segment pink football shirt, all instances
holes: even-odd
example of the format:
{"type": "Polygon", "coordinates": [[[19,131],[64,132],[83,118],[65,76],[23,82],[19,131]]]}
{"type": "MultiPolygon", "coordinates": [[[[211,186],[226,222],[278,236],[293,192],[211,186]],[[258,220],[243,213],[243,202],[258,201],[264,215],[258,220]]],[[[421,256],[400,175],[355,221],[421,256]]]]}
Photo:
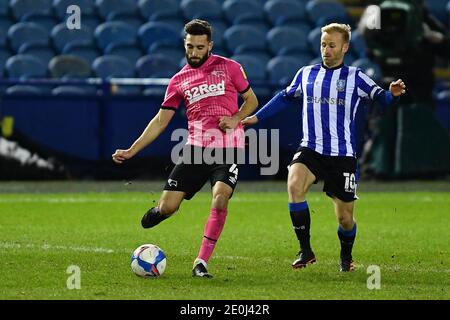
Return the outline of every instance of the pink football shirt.
{"type": "Polygon", "coordinates": [[[233,130],[228,130],[226,134],[219,127],[219,121],[221,117],[234,115],[239,110],[238,101],[238,93],[244,93],[251,87],[240,64],[233,60],[212,54],[200,68],[192,68],[188,63],[176,74],[172,77],[167,88],[162,108],[176,110],[183,99],[187,110],[187,114],[189,135],[187,143],[195,146],[221,148],[230,147],[244,148],[244,132],[241,123],[233,130]]]}

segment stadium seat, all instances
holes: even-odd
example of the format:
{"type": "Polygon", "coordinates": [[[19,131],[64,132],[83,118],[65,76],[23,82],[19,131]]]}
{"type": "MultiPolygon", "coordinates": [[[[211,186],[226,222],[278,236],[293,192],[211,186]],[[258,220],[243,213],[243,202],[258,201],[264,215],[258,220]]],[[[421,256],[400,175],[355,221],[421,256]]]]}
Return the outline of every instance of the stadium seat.
{"type": "Polygon", "coordinates": [[[301,65],[309,65],[310,63],[313,59],[313,55],[307,52],[303,51],[297,51],[294,50],[290,51],[285,51],[281,56],[292,57],[298,60],[301,65]]]}
{"type": "Polygon", "coordinates": [[[175,73],[179,71],[179,66],[175,63],[169,58],[163,55],[154,54],[152,55],[147,55],[142,57],[137,61],[136,66],[137,73],[140,78],[168,78],[172,77],[175,73]]]}
{"type": "Polygon", "coordinates": [[[265,37],[265,33],[251,26],[245,26],[235,25],[227,29],[224,34],[224,39],[227,47],[231,54],[236,54],[242,52],[243,48],[247,48],[259,50],[266,50],[265,37]]]}
{"type": "Polygon", "coordinates": [[[176,64],[184,57],[185,57],[185,52],[184,48],[180,45],[167,45],[156,43],[151,46],[148,51],[148,54],[152,55],[156,54],[157,55],[163,55],[170,59],[176,64]]]}
{"type": "Polygon", "coordinates": [[[86,61],[79,57],[71,55],[60,55],[56,56],[50,61],[48,66],[51,76],[55,78],[86,78],[91,76],[91,69],[89,65],[86,61]]]}
{"type": "Polygon", "coordinates": [[[104,79],[115,78],[129,78],[135,76],[134,69],[133,65],[126,58],[118,56],[112,55],[105,55],[95,59],[92,65],[92,68],[97,76],[104,79]]]}
{"type": "Polygon", "coordinates": [[[49,42],[49,37],[47,31],[42,27],[34,23],[30,22],[19,22],[9,28],[8,32],[8,36],[10,43],[12,49],[17,52],[21,45],[28,43],[36,42],[40,43],[49,42]]]}
{"type": "MultiPolygon", "coordinates": [[[[225,46],[224,45],[223,35],[225,31],[228,27],[225,21],[220,19],[221,20],[211,20],[209,21],[212,27],[212,39],[214,43],[214,46],[221,47],[225,46]]],[[[183,27],[182,36],[183,38],[184,36],[184,29],[183,27]]]]}
{"type": "Polygon", "coordinates": [[[177,0],[140,0],[138,4],[141,15],[149,21],[156,20],[162,18],[176,18],[179,13],[179,4],[177,0]]]}
{"type": "Polygon", "coordinates": [[[96,0],[96,5],[98,13],[104,20],[114,20],[114,16],[125,13],[130,14],[136,14],[139,12],[136,0],[96,0]]]}
{"type": "Polygon", "coordinates": [[[56,26],[59,22],[57,19],[52,16],[47,14],[37,13],[32,13],[34,14],[29,14],[25,16],[21,19],[21,22],[32,22],[46,29],[49,35],[55,24],[56,26]]]}
{"type": "Polygon", "coordinates": [[[321,54],[321,43],[320,45],[321,39],[321,27],[317,27],[315,28],[309,32],[308,37],[308,41],[310,48],[314,54],[320,56],[321,54]]]}
{"type": "Polygon", "coordinates": [[[273,55],[283,54],[283,52],[291,50],[302,51],[309,51],[308,45],[307,41],[308,35],[305,31],[291,27],[287,26],[279,26],[273,28],[268,32],[266,40],[273,55]]]}
{"type": "Polygon", "coordinates": [[[242,65],[247,76],[250,81],[252,80],[261,81],[266,79],[266,69],[265,71],[266,66],[264,61],[258,59],[251,55],[235,55],[230,58],[238,62],[242,65]]]}
{"type": "Polygon", "coordinates": [[[283,87],[290,83],[297,72],[302,66],[303,68],[302,62],[293,57],[288,57],[278,56],[271,59],[267,65],[267,70],[270,81],[275,85],[283,87]]]}
{"type": "Polygon", "coordinates": [[[111,21],[103,23],[96,28],[94,34],[98,46],[101,50],[105,51],[108,46],[114,44],[135,44],[136,40],[136,33],[134,29],[123,22],[111,21]]]}
{"type": "Polygon", "coordinates": [[[0,1],[0,17],[9,16],[9,10],[10,6],[9,5],[9,1],[0,1]]]}
{"type": "Polygon", "coordinates": [[[427,8],[429,12],[443,24],[446,25],[448,21],[447,8],[450,4],[447,0],[424,0],[424,4],[427,8]]]}
{"type": "Polygon", "coordinates": [[[250,26],[255,28],[261,31],[265,34],[267,34],[271,28],[271,24],[267,23],[266,19],[254,15],[250,13],[251,14],[242,15],[238,17],[233,25],[239,25],[250,26]]]}
{"type": "Polygon", "coordinates": [[[17,21],[19,21],[25,16],[29,14],[39,13],[50,14],[52,6],[51,5],[51,0],[11,0],[10,3],[11,12],[17,21]]]}
{"type": "Polygon", "coordinates": [[[25,44],[20,47],[18,51],[19,54],[26,54],[31,55],[39,59],[43,62],[43,64],[47,66],[49,62],[55,55],[53,48],[49,46],[47,42],[43,43],[33,43],[25,44]]]}
{"type": "Polygon", "coordinates": [[[77,95],[75,96],[82,95],[86,95],[95,94],[97,90],[95,87],[86,86],[78,86],[69,85],[65,86],[60,86],[56,87],[51,91],[52,95],[59,96],[70,96],[77,95]]]}
{"type": "Polygon", "coordinates": [[[23,55],[19,54],[11,57],[6,61],[5,69],[9,78],[19,79],[36,78],[42,78],[46,77],[47,71],[47,67],[42,61],[37,58],[30,55],[23,55]]]}
{"type": "Polygon", "coordinates": [[[356,59],[352,64],[352,66],[359,68],[368,76],[373,80],[378,83],[382,80],[383,77],[381,68],[378,64],[366,58],[356,59]]]}
{"type": "Polygon", "coordinates": [[[336,1],[330,0],[310,0],[306,5],[306,10],[310,20],[316,22],[316,27],[321,27],[324,25],[332,22],[347,23],[351,22],[349,19],[346,9],[344,5],[336,1]]]}
{"type": "Polygon", "coordinates": [[[62,53],[65,55],[71,55],[76,56],[85,60],[88,63],[89,67],[92,63],[97,57],[102,55],[100,51],[97,48],[97,47],[90,42],[85,43],[83,42],[76,42],[76,41],[70,43],[65,46],[62,53]]]}
{"type": "Polygon", "coordinates": [[[0,47],[0,77],[2,77],[3,76],[6,62],[12,55],[11,51],[6,47],[0,47]]]}
{"type": "Polygon", "coordinates": [[[105,51],[105,54],[109,55],[113,55],[123,57],[130,61],[131,62],[133,66],[137,63],[136,62],[143,54],[141,50],[138,46],[134,45],[126,44],[112,44],[107,47],[105,51]]]}
{"type": "Polygon", "coordinates": [[[82,28],[78,30],[77,29],[71,30],[67,28],[65,23],[61,23],[53,28],[51,35],[55,48],[59,52],[63,52],[65,46],[72,42],[94,43],[94,38],[92,32],[89,30],[82,28]]]}
{"type": "Polygon", "coordinates": [[[262,8],[259,3],[253,0],[226,0],[222,5],[222,9],[226,18],[230,24],[236,24],[239,20],[240,17],[245,16],[249,16],[249,15],[253,18],[258,19],[256,18],[264,19],[264,12],[262,8]]]}
{"type": "Polygon", "coordinates": [[[189,21],[196,18],[208,20],[213,19],[222,19],[222,9],[221,5],[218,1],[212,0],[182,0],[180,4],[180,8],[182,12],[185,19],[189,21]]]}
{"type": "Polygon", "coordinates": [[[344,64],[348,66],[354,65],[352,64],[359,58],[355,57],[355,56],[351,50],[349,50],[345,55],[344,60],[344,64]]]}
{"type": "Polygon", "coordinates": [[[15,85],[8,88],[7,88],[5,93],[8,95],[41,95],[45,93],[45,90],[41,90],[43,89],[38,86],[26,85],[15,85]]]}
{"type": "Polygon", "coordinates": [[[264,5],[264,11],[268,19],[273,26],[277,26],[282,25],[288,21],[306,21],[306,11],[304,2],[300,1],[300,2],[289,0],[273,0],[267,1],[264,5]]]}
{"type": "Polygon", "coordinates": [[[443,126],[444,127],[450,132],[450,89],[446,89],[448,90],[443,90],[437,94],[436,99],[436,106],[435,113],[436,117],[443,126]]]}
{"type": "Polygon", "coordinates": [[[356,58],[362,58],[366,57],[367,51],[367,44],[363,36],[361,36],[357,30],[352,32],[350,44],[350,48],[356,58]]]}
{"type": "Polygon", "coordinates": [[[179,45],[183,45],[179,30],[174,29],[174,27],[168,24],[160,22],[152,21],[153,22],[148,22],[140,27],[138,31],[138,35],[142,48],[146,51],[155,43],[170,44],[179,45]]]}
{"type": "Polygon", "coordinates": [[[0,14],[0,28],[3,32],[5,35],[9,29],[15,22],[12,17],[8,16],[1,16],[0,14]]]}
{"type": "Polygon", "coordinates": [[[77,5],[80,9],[81,14],[82,12],[82,25],[84,19],[88,16],[94,15],[96,11],[95,2],[92,0],[53,0],[53,8],[56,15],[61,21],[65,21],[67,16],[68,16],[67,12],[67,8],[71,5],[77,5]]]}
{"type": "Polygon", "coordinates": [[[138,30],[144,22],[141,17],[135,14],[131,14],[125,13],[123,14],[118,14],[113,17],[113,20],[107,20],[109,21],[120,22],[125,24],[133,29],[136,35],[138,30]]]}
{"type": "Polygon", "coordinates": [[[0,47],[4,47],[8,45],[8,39],[7,30],[9,29],[0,29],[0,47]]]}

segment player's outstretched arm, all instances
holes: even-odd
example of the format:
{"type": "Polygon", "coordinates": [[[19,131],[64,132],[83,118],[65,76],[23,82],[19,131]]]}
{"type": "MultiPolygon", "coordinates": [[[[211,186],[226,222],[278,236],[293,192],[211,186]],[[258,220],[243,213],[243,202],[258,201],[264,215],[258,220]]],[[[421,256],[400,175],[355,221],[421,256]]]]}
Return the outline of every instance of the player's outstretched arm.
{"type": "Polygon", "coordinates": [[[287,107],[289,104],[288,98],[286,94],[285,89],[277,94],[257,112],[255,115],[245,118],[241,123],[246,126],[249,125],[253,125],[257,123],[261,120],[268,118],[276,114],[287,107]]]}
{"type": "Polygon", "coordinates": [[[173,110],[165,109],[161,109],[158,113],[149,123],[141,135],[132,145],[129,149],[123,150],[118,149],[112,156],[112,159],[115,163],[120,164],[124,161],[130,159],[145,147],[154,141],[165,129],[171,120],[175,112],[173,110]]]}
{"type": "Polygon", "coordinates": [[[398,97],[405,93],[406,91],[406,86],[402,80],[400,79],[399,79],[394,82],[391,82],[389,88],[389,90],[394,97],[398,97]]]}

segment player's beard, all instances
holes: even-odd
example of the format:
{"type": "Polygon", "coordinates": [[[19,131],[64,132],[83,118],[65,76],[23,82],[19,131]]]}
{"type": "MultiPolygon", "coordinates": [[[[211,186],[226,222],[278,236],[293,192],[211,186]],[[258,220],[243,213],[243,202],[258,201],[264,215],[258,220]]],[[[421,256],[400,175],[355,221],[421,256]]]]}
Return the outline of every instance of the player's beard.
{"type": "Polygon", "coordinates": [[[207,60],[210,55],[210,51],[208,51],[205,55],[198,60],[196,61],[192,61],[191,58],[190,59],[187,53],[186,54],[186,60],[189,65],[193,68],[198,68],[203,65],[206,60],[207,60]]]}

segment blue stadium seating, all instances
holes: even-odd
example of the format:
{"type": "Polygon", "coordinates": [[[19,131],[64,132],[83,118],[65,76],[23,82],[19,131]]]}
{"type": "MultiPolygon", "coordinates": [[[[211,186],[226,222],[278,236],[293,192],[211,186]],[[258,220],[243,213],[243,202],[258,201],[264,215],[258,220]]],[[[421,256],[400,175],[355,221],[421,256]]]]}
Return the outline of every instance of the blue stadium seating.
{"type": "Polygon", "coordinates": [[[310,46],[310,48],[314,54],[320,56],[321,54],[321,47],[320,43],[321,39],[321,27],[317,27],[315,28],[309,32],[308,37],[308,42],[310,46]]]}
{"type": "Polygon", "coordinates": [[[127,13],[132,14],[136,14],[139,12],[137,4],[135,0],[96,0],[96,5],[98,13],[104,20],[114,20],[114,16],[121,14],[127,13]]]}
{"type": "Polygon", "coordinates": [[[252,14],[248,14],[246,15],[242,15],[238,17],[233,25],[237,25],[242,26],[242,25],[249,26],[253,27],[261,31],[265,34],[268,33],[272,26],[266,20],[266,19],[252,14]]]}
{"type": "Polygon", "coordinates": [[[436,106],[435,113],[436,117],[445,128],[450,132],[450,89],[446,89],[448,90],[443,90],[437,94],[436,99],[436,106]]]}
{"type": "Polygon", "coordinates": [[[71,55],[59,55],[51,59],[48,65],[48,67],[50,74],[53,78],[86,78],[91,76],[91,70],[90,66],[87,61],[77,56],[71,55]]]}
{"type": "Polygon", "coordinates": [[[242,48],[247,48],[259,50],[266,50],[265,33],[251,26],[245,26],[235,25],[227,29],[224,34],[224,39],[227,47],[229,51],[233,54],[242,53],[242,48]]]}
{"type": "Polygon", "coordinates": [[[23,22],[32,22],[46,29],[48,33],[50,33],[54,26],[58,24],[59,22],[56,18],[51,15],[47,14],[37,13],[32,13],[34,14],[29,14],[25,16],[20,20],[23,22]]]}
{"type": "Polygon", "coordinates": [[[90,66],[95,59],[99,56],[101,56],[101,52],[97,49],[97,47],[90,42],[82,43],[84,42],[71,42],[65,46],[62,53],[65,55],[73,55],[83,59],[87,62],[89,66],[90,66]]]}
{"type": "Polygon", "coordinates": [[[131,14],[126,13],[122,14],[118,14],[113,17],[113,20],[107,20],[110,21],[121,22],[132,28],[133,28],[135,34],[137,34],[137,32],[140,27],[144,22],[141,18],[141,17],[135,14],[131,14]]]}
{"type": "Polygon", "coordinates": [[[17,79],[18,78],[22,79],[33,78],[42,78],[46,77],[47,73],[47,67],[42,61],[37,58],[30,55],[23,55],[19,54],[11,57],[6,61],[5,67],[8,77],[17,79]]]}
{"type": "Polygon", "coordinates": [[[316,26],[320,27],[326,24],[333,22],[347,23],[351,22],[348,16],[346,9],[344,5],[336,1],[330,0],[310,0],[306,5],[306,10],[311,21],[316,22],[316,26]]]}
{"type": "Polygon", "coordinates": [[[150,21],[155,20],[162,18],[176,18],[179,14],[179,5],[178,1],[174,0],[139,0],[139,8],[141,15],[150,21]]]}
{"type": "Polygon", "coordinates": [[[64,85],[62,86],[58,86],[53,89],[52,90],[52,94],[56,96],[71,96],[75,95],[75,96],[91,94],[95,94],[97,90],[95,87],[81,86],[64,85]]]}
{"type": "Polygon", "coordinates": [[[376,63],[366,58],[356,59],[352,64],[352,66],[359,68],[373,80],[378,83],[382,80],[383,74],[382,76],[382,71],[379,65],[376,63]]]}
{"type": "Polygon", "coordinates": [[[38,86],[24,85],[15,85],[6,89],[6,94],[9,95],[41,95],[45,93],[45,90],[38,86]]]}
{"type": "Polygon", "coordinates": [[[56,50],[59,52],[63,52],[65,46],[73,42],[93,43],[94,39],[93,35],[91,31],[83,28],[79,30],[73,29],[75,30],[70,30],[66,27],[65,23],[61,23],[54,27],[51,33],[51,37],[56,50]]]}
{"type": "Polygon", "coordinates": [[[6,62],[12,55],[11,51],[6,47],[0,47],[0,77],[3,76],[5,64],[6,62]]]}
{"type": "Polygon", "coordinates": [[[9,2],[7,1],[0,1],[0,16],[8,16],[9,14],[9,2]]]}
{"type": "Polygon", "coordinates": [[[12,25],[8,31],[8,36],[10,43],[12,49],[17,52],[22,44],[37,42],[41,43],[49,41],[49,37],[47,31],[42,27],[34,23],[30,22],[22,22],[12,25]]]}
{"type": "Polygon", "coordinates": [[[267,70],[269,79],[273,84],[278,85],[282,87],[286,85],[291,82],[297,71],[302,67],[303,67],[302,62],[293,57],[288,57],[278,56],[271,59],[267,65],[267,70]]]}
{"type": "Polygon", "coordinates": [[[134,67],[134,64],[135,66],[137,60],[143,55],[142,51],[138,46],[129,44],[122,44],[118,43],[120,44],[113,44],[108,46],[105,51],[105,54],[109,55],[113,55],[123,57],[130,61],[134,67]]]}
{"type": "Polygon", "coordinates": [[[160,78],[168,78],[172,77],[175,73],[179,71],[180,67],[169,58],[163,55],[154,54],[144,56],[139,59],[136,64],[136,69],[137,73],[140,78],[149,78],[153,77],[160,78]]]}
{"type": "Polygon", "coordinates": [[[11,0],[10,5],[12,14],[15,18],[18,21],[26,15],[35,13],[39,13],[50,14],[52,6],[51,4],[51,0],[11,0]]]}
{"type": "Polygon", "coordinates": [[[18,53],[21,54],[26,54],[31,55],[39,59],[47,66],[49,62],[55,55],[55,53],[52,47],[50,47],[48,43],[31,43],[29,44],[25,44],[20,47],[18,53]]]}
{"type": "Polygon", "coordinates": [[[118,56],[110,55],[105,55],[95,59],[92,65],[92,68],[96,75],[101,78],[107,79],[115,77],[124,77],[126,78],[135,76],[134,70],[134,66],[126,58],[118,56]]]}
{"type": "Polygon", "coordinates": [[[430,13],[442,23],[446,25],[448,21],[447,8],[449,2],[446,0],[424,0],[424,4],[428,9],[430,13]]]}
{"type": "Polygon", "coordinates": [[[235,55],[230,57],[238,62],[242,65],[249,80],[250,81],[262,81],[266,79],[266,65],[264,61],[258,59],[251,55],[235,55]]]}
{"type": "Polygon", "coordinates": [[[182,41],[181,39],[179,30],[174,29],[171,25],[165,23],[153,21],[152,22],[148,22],[140,27],[138,31],[138,36],[140,40],[141,46],[145,51],[149,49],[152,44],[156,43],[182,45],[182,41]]]}
{"type": "Polygon", "coordinates": [[[7,46],[8,40],[7,29],[0,29],[0,47],[4,47],[7,46]]]}
{"type": "Polygon", "coordinates": [[[350,44],[350,48],[354,55],[358,58],[362,58],[366,57],[367,44],[363,36],[361,36],[357,30],[352,32],[350,44]]]}
{"type": "Polygon", "coordinates": [[[64,21],[68,14],[66,13],[67,9],[70,5],[77,5],[80,9],[81,14],[82,12],[82,25],[84,19],[88,16],[94,15],[96,11],[95,1],[91,0],[53,0],[53,8],[56,15],[60,20],[64,21]]]}
{"type": "Polygon", "coordinates": [[[308,37],[308,33],[303,30],[288,26],[279,26],[271,29],[267,35],[266,41],[273,55],[277,55],[282,54],[286,51],[292,50],[309,52],[309,47],[307,41],[308,37]]]}
{"type": "Polygon", "coordinates": [[[265,3],[264,8],[267,17],[273,26],[283,25],[285,23],[289,21],[307,21],[306,11],[304,2],[300,2],[289,0],[272,0],[265,3]]]}
{"type": "Polygon", "coordinates": [[[313,59],[313,55],[307,52],[303,51],[296,51],[292,50],[294,51],[287,51],[281,56],[292,57],[298,60],[301,65],[309,65],[312,63],[310,63],[313,59]]]}
{"type": "Polygon", "coordinates": [[[101,24],[95,29],[94,36],[96,40],[98,46],[101,50],[105,51],[108,46],[112,44],[136,44],[136,33],[134,29],[126,24],[122,22],[114,21],[110,21],[101,24]]]}
{"type": "Polygon", "coordinates": [[[264,12],[262,8],[259,3],[253,0],[226,0],[222,5],[222,9],[227,20],[232,24],[236,24],[242,16],[250,16],[257,19],[259,18],[262,19],[264,18],[264,12]]]}
{"type": "Polygon", "coordinates": [[[180,7],[184,17],[187,20],[191,20],[197,18],[209,20],[210,19],[220,19],[223,17],[222,13],[222,9],[220,3],[214,0],[181,0],[180,7]]]}
{"type": "Polygon", "coordinates": [[[0,14],[0,29],[4,32],[2,33],[6,34],[8,29],[14,24],[15,24],[15,22],[12,17],[8,16],[1,16],[0,14]]]}
{"type": "MultiPolygon", "coordinates": [[[[212,20],[210,21],[212,28],[212,38],[215,47],[221,48],[225,45],[224,42],[223,36],[225,31],[228,27],[225,21],[221,20],[212,20]]],[[[184,29],[183,32],[184,33],[184,29]]],[[[184,34],[183,35],[184,38],[184,34]]]]}
{"type": "Polygon", "coordinates": [[[148,54],[152,55],[154,54],[163,55],[170,59],[176,64],[178,65],[179,61],[184,57],[185,57],[185,51],[182,45],[170,45],[160,44],[156,43],[151,46],[148,51],[148,54]]]}

